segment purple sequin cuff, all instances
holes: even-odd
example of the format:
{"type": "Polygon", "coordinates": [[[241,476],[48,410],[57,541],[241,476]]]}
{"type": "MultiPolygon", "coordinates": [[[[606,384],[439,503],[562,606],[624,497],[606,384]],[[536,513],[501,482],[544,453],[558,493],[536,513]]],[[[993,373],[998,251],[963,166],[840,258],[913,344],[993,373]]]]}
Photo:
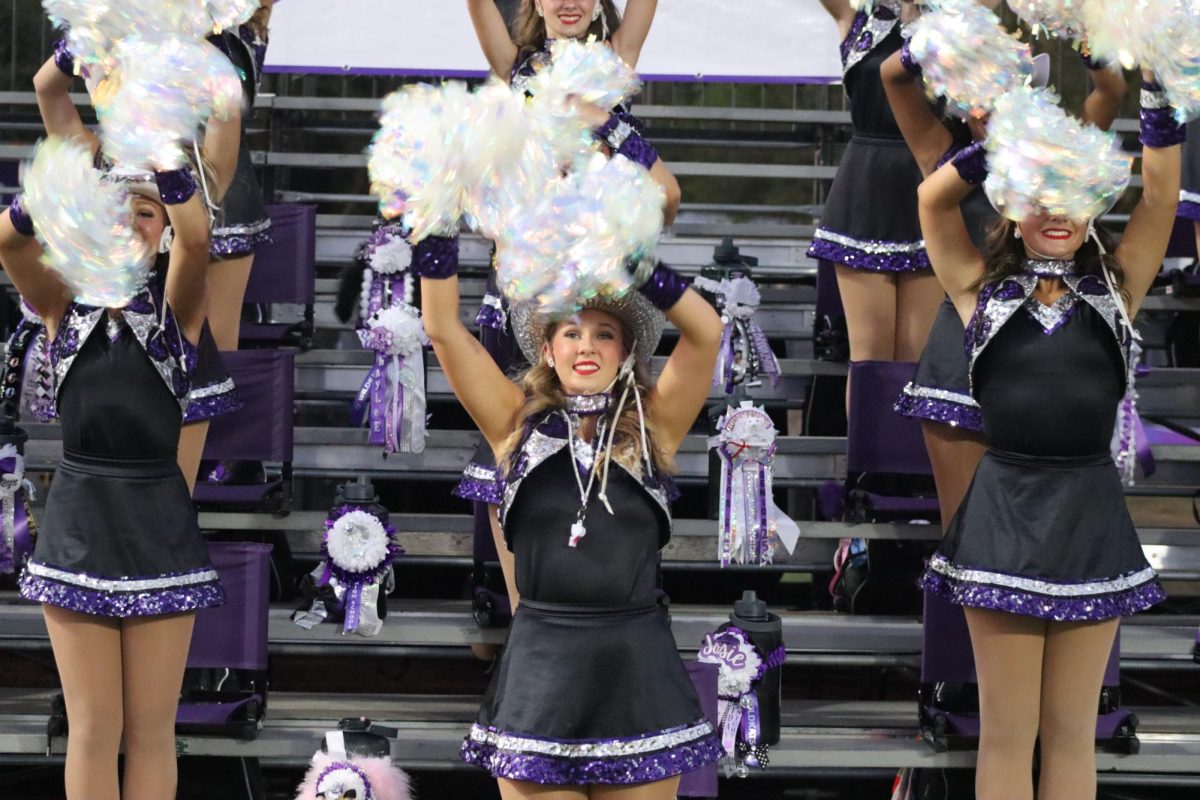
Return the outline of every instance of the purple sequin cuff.
{"type": "Polygon", "coordinates": [[[25,211],[22,204],[22,195],[18,194],[13,197],[9,207],[9,213],[10,219],[15,230],[20,234],[24,236],[34,236],[34,228],[32,220],[25,211]]]}
{"type": "Polygon", "coordinates": [[[490,302],[486,296],[476,315],[475,323],[479,327],[484,327],[499,331],[504,330],[507,320],[507,315],[501,306],[498,297],[494,303],[490,302]]]}
{"type": "Polygon", "coordinates": [[[981,411],[977,406],[973,407],[947,399],[933,396],[923,396],[908,392],[906,386],[906,391],[902,392],[894,405],[894,410],[904,417],[929,421],[978,432],[982,431],[982,420],[981,411]]]}
{"type": "Polygon", "coordinates": [[[683,276],[660,261],[648,278],[639,288],[642,294],[658,309],[666,311],[673,307],[688,288],[688,282],[683,276]]]}
{"type": "Polygon", "coordinates": [[[1200,201],[1194,201],[1185,199],[1181,199],[1178,205],[1177,212],[1177,216],[1197,222],[1200,222],[1200,201]]]}
{"type": "Polygon", "coordinates": [[[701,738],[654,752],[624,755],[568,757],[537,753],[509,751],[493,744],[467,739],[461,747],[460,756],[467,763],[481,767],[494,777],[533,782],[545,785],[628,785],[652,782],[691,772],[717,762],[723,757],[724,751],[716,734],[711,732],[701,738]]]}
{"type": "Polygon", "coordinates": [[[930,263],[922,242],[908,243],[871,242],[867,243],[852,241],[833,233],[842,241],[821,237],[822,231],[818,231],[807,252],[808,257],[844,265],[850,268],[879,272],[905,272],[931,269],[930,263]]]}
{"type": "Polygon", "coordinates": [[[27,571],[20,577],[19,588],[20,596],[27,600],[46,604],[88,615],[123,618],[185,612],[222,605],[225,601],[225,592],[217,581],[199,584],[133,592],[111,592],[66,584],[31,574],[27,571]]]}
{"type": "Polygon", "coordinates": [[[210,253],[213,257],[225,258],[238,257],[253,254],[274,244],[274,237],[270,227],[266,229],[252,234],[221,234],[214,231],[211,238],[210,253]]]}
{"type": "Polygon", "coordinates": [[[503,502],[504,488],[504,483],[496,478],[494,469],[471,464],[464,473],[463,477],[451,493],[458,498],[494,505],[499,505],[503,502]]]}
{"type": "Polygon", "coordinates": [[[1166,594],[1156,578],[1125,590],[1104,595],[1078,596],[1049,596],[1007,587],[974,583],[949,577],[928,568],[920,580],[920,587],[957,605],[994,610],[1055,621],[1098,621],[1139,613],[1166,599],[1166,594]]]}
{"type": "Polygon", "coordinates": [[[659,157],[657,151],[651,144],[638,133],[633,133],[626,138],[617,152],[622,156],[650,170],[659,157]]]}
{"type": "Polygon", "coordinates": [[[1146,102],[1147,89],[1143,89],[1143,102],[1140,112],[1140,141],[1144,146],[1154,148],[1164,148],[1182,144],[1186,141],[1186,126],[1180,123],[1176,117],[1175,109],[1169,105],[1158,107],[1147,107],[1146,102]]]}
{"type": "Polygon", "coordinates": [[[411,267],[412,273],[420,278],[445,279],[457,274],[459,265],[459,241],[457,237],[448,237],[430,236],[413,245],[411,267]]]}
{"type": "Polygon", "coordinates": [[[155,171],[156,182],[162,202],[167,205],[176,205],[186,202],[194,195],[196,188],[195,180],[187,168],[181,168],[176,170],[162,171],[155,171]]]}
{"type": "Polygon", "coordinates": [[[969,184],[976,185],[982,184],[987,178],[988,174],[986,159],[986,151],[982,142],[976,142],[960,150],[951,160],[952,163],[962,179],[969,184]]]}
{"type": "Polygon", "coordinates": [[[54,62],[57,68],[68,77],[74,77],[75,73],[75,60],[73,55],[70,51],[65,37],[55,41],[53,56],[54,62]]]}
{"type": "Polygon", "coordinates": [[[905,39],[900,50],[900,63],[908,74],[918,78],[922,76],[923,72],[923,68],[917,59],[912,55],[910,47],[910,39],[905,39]]]}
{"type": "Polygon", "coordinates": [[[183,419],[183,425],[212,419],[216,417],[242,410],[244,403],[234,388],[225,392],[190,398],[183,419]]]}

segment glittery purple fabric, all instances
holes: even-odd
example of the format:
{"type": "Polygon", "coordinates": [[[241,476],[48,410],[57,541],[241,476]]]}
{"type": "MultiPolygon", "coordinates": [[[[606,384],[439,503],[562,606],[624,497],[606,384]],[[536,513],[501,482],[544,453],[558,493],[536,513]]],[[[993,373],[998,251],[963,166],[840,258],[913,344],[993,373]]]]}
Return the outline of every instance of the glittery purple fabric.
{"type": "Polygon", "coordinates": [[[957,605],[1001,611],[1055,621],[1089,621],[1102,620],[1139,613],[1167,598],[1158,580],[1154,579],[1127,590],[1106,595],[1079,597],[1052,597],[1007,587],[979,584],[953,579],[928,568],[920,580],[921,588],[930,593],[944,598],[957,605]]]}
{"type": "Polygon", "coordinates": [[[217,581],[208,583],[137,592],[109,592],[65,584],[25,572],[20,578],[19,587],[20,596],[27,600],[51,605],[80,613],[97,616],[120,617],[148,616],[184,612],[222,605],[225,600],[225,592],[217,581]]]}
{"type": "Polygon", "coordinates": [[[649,170],[658,159],[658,154],[654,146],[637,133],[633,133],[625,139],[618,150],[619,154],[649,170]]]}
{"type": "Polygon", "coordinates": [[[938,160],[935,165],[935,169],[940,168],[950,161],[963,149],[963,145],[954,142],[938,160]]]}
{"type": "Polygon", "coordinates": [[[252,234],[238,234],[224,235],[214,234],[211,239],[210,250],[211,255],[224,258],[249,255],[274,244],[274,235],[269,227],[268,229],[252,234]]]}
{"type": "Polygon", "coordinates": [[[573,758],[503,751],[496,747],[466,739],[460,750],[460,757],[467,763],[481,767],[495,777],[532,782],[547,785],[586,785],[593,784],[626,785],[653,782],[696,770],[720,760],[724,753],[716,734],[712,733],[705,737],[676,747],[651,753],[601,758],[573,758]]]}
{"type": "Polygon", "coordinates": [[[215,395],[190,400],[184,415],[183,422],[187,424],[210,419],[240,410],[245,406],[235,389],[215,395]]]}
{"type": "Polygon", "coordinates": [[[982,431],[981,409],[947,400],[929,397],[916,397],[903,392],[894,405],[894,410],[901,415],[910,418],[927,420],[973,431],[982,431]]]}
{"type": "Polygon", "coordinates": [[[18,194],[13,197],[9,207],[9,217],[16,232],[24,236],[34,236],[34,227],[31,219],[25,211],[22,204],[22,195],[18,194]]]}
{"type": "Polygon", "coordinates": [[[1194,221],[1200,222],[1200,203],[1187,200],[1181,200],[1178,205],[1177,216],[1194,221]]]}
{"type": "Polygon", "coordinates": [[[195,180],[187,168],[167,171],[156,171],[155,176],[161,201],[167,205],[174,205],[184,203],[194,195],[196,188],[195,180]]]}
{"type": "MultiPolygon", "coordinates": [[[[845,39],[840,43],[839,47],[841,58],[844,65],[847,61],[853,49],[862,49],[862,43],[859,41],[870,15],[860,10],[855,17],[845,39]]],[[[865,47],[870,48],[870,42],[868,41],[865,47]]]]}
{"type": "Polygon", "coordinates": [[[1140,141],[1145,146],[1155,148],[1164,148],[1182,144],[1187,140],[1186,127],[1176,119],[1174,109],[1170,106],[1161,108],[1151,108],[1141,107],[1140,112],[1140,141]]]}
{"type": "Polygon", "coordinates": [[[457,273],[459,265],[459,242],[457,237],[449,237],[429,236],[413,246],[411,270],[413,274],[421,278],[443,279],[451,277],[457,273]]]}
{"type": "Polygon", "coordinates": [[[842,264],[854,269],[861,269],[878,272],[904,272],[931,269],[927,253],[923,248],[907,252],[884,252],[872,253],[859,248],[815,237],[806,253],[810,258],[842,264]]]}
{"type": "Polygon", "coordinates": [[[481,478],[464,476],[451,493],[455,496],[464,499],[494,505],[498,505],[502,502],[504,485],[501,480],[489,480],[481,478]]]}
{"type": "Polygon", "coordinates": [[[982,184],[987,178],[988,172],[986,162],[986,151],[982,142],[976,142],[960,150],[951,160],[962,179],[969,184],[976,185],[982,184]]]}
{"type": "Polygon", "coordinates": [[[668,310],[676,304],[687,289],[689,284],[683,276],[660,261],[646,281],[639,289],[646,298],[657,308],[664,311],[668,310]]]}
{"type": "Polygon", "coordinates": [[[905,39],[900,50],[900,62],[906,72],[915,77],[921,77],[923,73],[923,69],[921,65],[911,53],[910,44],[910,39],[905,39]]]}
{"type": "Polygon", "coordinates": [[[68,44],[65,38],[60,38],[55,42],[53,56],[56,67],[68,77],[74,77],[74,70],[75,62],[73,54],[70,52],[68,44]]]}
{"type": "Polygon", "coordinates": [[[494,330],[503,330],[506,322],[506,315],[502,310],[486,303],[481,305],[477,314],[475,322],[477,326],[490,328],[494,330]]]}

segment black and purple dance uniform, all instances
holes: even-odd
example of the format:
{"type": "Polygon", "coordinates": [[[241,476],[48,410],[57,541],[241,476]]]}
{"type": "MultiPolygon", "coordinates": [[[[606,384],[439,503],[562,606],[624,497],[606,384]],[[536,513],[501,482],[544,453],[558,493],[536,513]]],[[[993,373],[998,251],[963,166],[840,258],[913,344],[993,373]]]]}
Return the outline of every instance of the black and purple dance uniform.
{"type": "MultiPolygon", "coordinates": [[[[237,165],[234,177],[223,199],[211,233],[211,255],[215,258],[237,258],[250,255],[272,243],[271,222],[267,215],[262,191],[255,174],[249,148],[246,142],[245,124],[243,119],[237,165]]],[[[207,39],[230,59],[241,80],[246,110],[252,108],[260,81],[267,45],[249,26],[244,25],[211,36],[207,39]]]]}
{"type": "Polygon", "coordinates": [[[837,263],[855,269],[893,273],[930,269],[918,218],[917,188],[923,177],[903,138],[887,100],[879,74],[882,63],[902,46],[903,38],[899,19],[900,7],[898,0],[877,1],[871,14],[859,11],[841,48],[845,88],[849,98],[853,133],[840,163],[807,255],[812,258],[837,263]]]}
{"type": "Polygon", "coordinates": [[[500,507],[505,539],[515,558],[516,581],[521,597],[506,643],[478,717],[461,749],[462,758],[499,778],[560,785],[633,784],[662,780],[717,762],[723,751],[712,725],[706,718],[679,655],[666,611],[658,599],[658,553],[670,538],[671,520],[665,486],[628,471],[614,460],[607,490],[614,516],[593,493],[588,502],[587,533],[574,548],[567,543],[581,506],[573,471],[590,469],[590,448],[574,463],[568,437],[568,413],[554,410],[533,426],[514,459],[500,507]]]}
{"type": "Polygon", "coordinates": [[[64,453],[50,489],[34,552],[20,580],[20,595],[26,599],[86,614],[114,617],[145,616],[189,611],[221,604],[225,596],[208,555],[188,489],[175,457],[196,358],[195,348],[184,339],[169,310],[163,317],[161,295],[146,289],[113,317],[108,310],[71,303],[50,346],[64,453]]]}
{"type": "Polygon", "coordinates": [[[1181,179],[1181,189],[1177,215],[1193,221],[1200,222],[1200,120],[1194,120],[1188,124],[1188,140],[1183,146],[1183,161],[1181,179]]]}
{"type": "Polygon", "coordinates": [[[1033,295],[1039,278],[1030,270],[986,286],[965,336],[973,394],[982,411],[983,431],[990,447],[921,582],[925,590],[961,605],[1002,611],[1056,621],[1100,620],[1141,612],[1165,598],[1164,593],[1141,548],[1109,449],[1117,411],[1126,389],[1131,340],[1120,319],[1117,304],[1100,276],[1068,274],[1073,262],[1027,262],[1035,269],[1058,264],[1068,291],[1050,307],[1033,295]]]}

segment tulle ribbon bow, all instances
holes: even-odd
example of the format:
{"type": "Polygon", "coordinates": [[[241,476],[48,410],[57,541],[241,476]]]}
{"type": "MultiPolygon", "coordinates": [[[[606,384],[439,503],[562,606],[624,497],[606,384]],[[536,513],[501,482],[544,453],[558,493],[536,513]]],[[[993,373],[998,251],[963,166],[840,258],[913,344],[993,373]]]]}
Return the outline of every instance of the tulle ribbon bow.
{"type": "Polygon", "coordinates": [[[26,501],[34,496],[34,487],[24,476],[25,468],[24,459],[15,445],[7,444],[0,448],[0,573],[12,573],[22,566],[22,562],[33,551],[33,534],[26,501]]]}
{"type": "Polygon", "coordinates": [[[739,276],[718,281],[700,276],[695,279],[694,286],[713,295],[724,326],[723,336],[712,385],[723,387],[726,394],[731,394],[736,384],[751,383],[765,375],[774,387],[780,381],[780,369],[778,361],[761,326],[754,315],[762,299],[758,288],[750,278],[739,276]]]}

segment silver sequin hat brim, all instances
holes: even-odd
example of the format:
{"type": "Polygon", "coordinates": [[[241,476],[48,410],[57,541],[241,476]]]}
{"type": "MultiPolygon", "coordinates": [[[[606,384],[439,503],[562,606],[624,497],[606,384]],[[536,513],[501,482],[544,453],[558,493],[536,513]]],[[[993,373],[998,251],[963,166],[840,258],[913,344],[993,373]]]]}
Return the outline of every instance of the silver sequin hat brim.
{"type": "MultiPolygon", "coordinates": [[[[656,350],[665,326],[665,316],[638,291],[631,291],[619,299],[603,298],[594,298],[585,302],[582,308],[604,311],[620,319],[632,332],[636,340],[636,355],[641,362],[648,362],[656,350]]],[[[541,358],[547,329],[550,325],[567,317],[550,317],[541,313],[533,303],[514,304],[510,310],[510,317],[513,333],[522,352],[530,364],[536,364],[541,358]]]]}

